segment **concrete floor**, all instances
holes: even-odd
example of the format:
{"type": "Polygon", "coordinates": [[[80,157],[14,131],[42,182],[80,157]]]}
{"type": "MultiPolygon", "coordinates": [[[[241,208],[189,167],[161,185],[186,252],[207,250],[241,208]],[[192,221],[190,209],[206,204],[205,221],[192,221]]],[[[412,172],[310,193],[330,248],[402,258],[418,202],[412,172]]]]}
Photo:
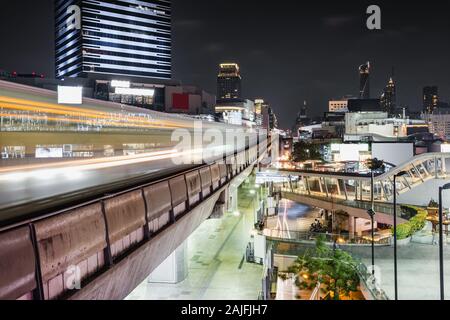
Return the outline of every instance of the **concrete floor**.
{"type": "Polygon", "coordinates": [[[221,219],[205,221],[188,240],[188,261],[189,274],[186,280],[177,284],[159,284],[143,282],[126,300],[252,300],[256,300],[262,288],[262,276],[263,268],[259,265],[246,263],[244,257],[247,245],[250,240],[254,224],[253,200],[245,186],[239,190],[239,216],[231,213],[227,214],[221,219]]]}
{"type": "MultiPolygon", "coordinates": [[[[400,300],[439,300],[440,296],[439,265],[438,250],[438,246],[413,243],[398,248],[398,294],[400,300]]],[[[375,262],[380,280],[381,287],[386,293],[390,299],[394,299],[394,261],[392,252],[387,253],[384,249],[384,254],[377,252],[375,262]]],[[[446,245],[445,250],[444,261],[446,295],[446,299],[450,300],[450,247],[446,245]]],[[[368,253],[362,261],[367,265],[371,264],[368,253]]],[[[392,246],[388,250],[393,251],[392,246]]]]}

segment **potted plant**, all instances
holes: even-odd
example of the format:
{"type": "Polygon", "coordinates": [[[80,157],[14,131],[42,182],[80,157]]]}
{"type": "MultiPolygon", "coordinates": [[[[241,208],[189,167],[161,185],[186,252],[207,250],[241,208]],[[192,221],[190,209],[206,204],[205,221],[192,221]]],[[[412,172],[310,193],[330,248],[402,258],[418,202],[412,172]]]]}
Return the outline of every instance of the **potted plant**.
{"type": "Polygon", "coordinates": [[[410,243],[411,242],[412,232],[412,227],[410,223],[408,222],[397,226],[397,245],[400,246],[406,245],[410,243]]]}

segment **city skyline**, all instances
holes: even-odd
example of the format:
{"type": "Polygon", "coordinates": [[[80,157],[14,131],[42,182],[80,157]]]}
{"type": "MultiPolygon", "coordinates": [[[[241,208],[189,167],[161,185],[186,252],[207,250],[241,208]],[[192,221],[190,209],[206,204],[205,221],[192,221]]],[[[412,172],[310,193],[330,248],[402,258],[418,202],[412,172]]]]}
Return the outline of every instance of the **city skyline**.
{"type": "MultiPolygon", "coordinates": [[[[217,66],[221,63],[232,61],[240,65],[243,79],[244,97],[252,99],[262,97],[271,104],[279,117],[281,126],[287,128],[292,126],[292,121],[304,100],[308,101],[311,115],[318,116],[328,109],[328,100],[350,94],[357,96],[359,87],[358,65],[367,61],[372,62],[371,85],[372,98],[381,96],[392,66],[396,68],[397,100],[399,106],[408,106],[417,111],[422,107],[422,91],[425,86],[434,85],[439,87],[441,99],[445,101],[450,98],[450,86],[446,71],[450,66],[446,55],[449,45],[442,38],[450,29],[448,21],[445,16],[445,4],[436,2],[435,6],[420,7],[411,3],[406,11],[401,5],[380,1],[382,12],[382,31],[369,31],[365,26],[367,1],[350,1],[339,5],[323,2],[307,5],[301,12],[295,3],[286,3],[283,9],[268,10],[267,4],[256,5],[255,1],[230,1],[224,4],[217,1],[187,0],[173,0],[173,78],[188,84],[198,85],[213,93],[216,87],[217,66]],[[421,43],[439,43],[439,49],[431,52],[421,43]],[[237,23],[228,24],[227,9],[233,8],[234,19],[237,23]],[[270,26],[261,22],[270,18],[275,21],[270,26]],[[428,14],[435,17],[430,21],[422,18],[428,14]]],[[[9,49],[0,54],[0,69],[23,72],[35,71],[50,77],[54,74],[53,59],[54,42],[53,5],[53,0],[29,1],[25,0],[19,3],[7,3],[0,14],[5,25],[15,25],[15,13],[24,6],[30,8],[24,14],[24,28],[7,33],[2,36],[9,49]],[[35,27],[35,17],[49,16],[39,22],[39,28],[35,27]],[[19,37],[25,41],[13,41],[19,37]]]]}
{"type": "Polygon", "coordinates": [[[334,301],[450,300],[450,231],[450,105],[449,52],[450,7],[437,0],[422,4],[383,0],[375,3],[363,0],[300,2],[268,2],[257,0],[7,0],[0,11],[2,49],[0,53],[0,301],[157,301],[150,312],[173,318],[276,318],[286,311],[285,301],[334,301]]]}

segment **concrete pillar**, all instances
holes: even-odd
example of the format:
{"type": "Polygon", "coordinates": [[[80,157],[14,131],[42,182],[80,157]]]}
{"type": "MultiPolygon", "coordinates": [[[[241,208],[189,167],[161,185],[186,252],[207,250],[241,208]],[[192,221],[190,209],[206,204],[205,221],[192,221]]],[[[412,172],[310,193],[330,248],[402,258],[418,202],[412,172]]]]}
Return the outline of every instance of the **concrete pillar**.
{"type": "Polygon", "coordinates": [[[238,188],[232,187],[231,186],[228,190],[228,212],[234,212],[238,211],[238,188]]]}
{"type": "Polygon", "coordinates": [[[188,274],[188,249],[187,240],[179,247],[159,266],[153,272],[149,277],[148,280],[149,283],[164,283],[175,284],[179,283],[183,281],[187,278],[188,274]]]}
{"type": "Polygon", "coordinates": [[[356,224],[355,217],[351,216],[349,216],[348,219],[349,224],[348,227],[349,235],[351,239],[354,238],[356,229],[356,224]]]}

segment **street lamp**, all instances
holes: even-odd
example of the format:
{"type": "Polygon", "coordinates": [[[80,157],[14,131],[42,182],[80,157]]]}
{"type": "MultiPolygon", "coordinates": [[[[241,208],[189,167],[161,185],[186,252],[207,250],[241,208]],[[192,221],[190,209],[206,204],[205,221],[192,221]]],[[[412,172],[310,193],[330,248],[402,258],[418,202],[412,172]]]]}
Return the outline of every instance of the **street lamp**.
{"type": "Polygon", "coordinates": [[[444,267],[443,236],[443,191],[445,190],[449,190],[450,188],[450,183],[439,188],[439,250],[440,272],[440,296],[441,300],[445,300],[444,281],[444,267]]]}
{"type": "Polygon", "coordinates": [[[371,240],[372,258],[372,274],[374,277],[375,273],[375,255],[374,236],[374,218],[376,213],[373,208],[372,208],[367,211],[371,219],[371,240]]]}
{"type": "Polygon", "coordinates": [[[406,171],[402,171],[394,175],[393,180],[393,191],[394,195],[393,197],[394,213],[393,218],[394,232],[394,278],[395,296],[395,300],[398,300],[398,273],[397,252],[397,186],[396,179],[399,177],[403,176],[408,173],[406,171]]]}
{"type": "Polygon", "coordinates": [[[375,213],[374,196],[374,185],[375,171],[377,170],[384,169],[384,161],[373,158],[368,161],[367,165],[368,167],[371,171],[371,191],[370,195],[371,199],[371,207],[367,212],[371,219],[371,229],[372,237],[371,242],[372,246],[372,276],[376,275],[375,274],[375,259],[374,236],[374,219],[376,212],[375,213]]]}

